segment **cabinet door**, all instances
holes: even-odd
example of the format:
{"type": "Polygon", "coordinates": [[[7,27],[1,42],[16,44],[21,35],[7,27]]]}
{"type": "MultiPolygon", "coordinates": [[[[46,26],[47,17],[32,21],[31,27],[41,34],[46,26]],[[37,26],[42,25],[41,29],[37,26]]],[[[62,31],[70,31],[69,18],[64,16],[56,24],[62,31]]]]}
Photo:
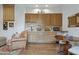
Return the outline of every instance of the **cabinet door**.
{"type": "Polygon", "coordinates": [[[54,26],[62,26],[62,14],[51,14],[51,25],[54,26]]]}
{"type": "Polygon", "coordinates": [[[30,22],[31,15],[29,14],[25,14],[25,22],[30,22]]]}
{"type": "Polygon", "coordinates": [[[38,14],[25,14],[26,22],[37,22],[38,20],[38,14]]]}
{"type": "Polygon", "coordinates": [[[14,19],[14,5],[12,4],[4,4],[3,7],[3,20],[8,21],[13,21],[14,19]]]}
{"type": "Polygon", "coordinates": [[[54,26],[55,15],[54,14],[50,14],[51,26],[54,26]]]}
{"type": "Polygon", "coordinates": [[[77,16],[77,23],[79,23],[79,16],[77,16]]]}
{"type": "Polygon", "coordinates": [[[42,19],[44,27],[45,26],[50,26],[51,25],[50,22],[50,14],[42,14],[42,19]]]}

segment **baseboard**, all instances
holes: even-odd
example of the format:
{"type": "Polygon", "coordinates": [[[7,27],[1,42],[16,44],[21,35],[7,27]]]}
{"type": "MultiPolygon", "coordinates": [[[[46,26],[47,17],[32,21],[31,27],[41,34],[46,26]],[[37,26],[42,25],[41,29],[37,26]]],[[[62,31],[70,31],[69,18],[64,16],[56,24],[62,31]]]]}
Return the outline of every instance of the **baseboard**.
{"type": "Polygon", "coordinates": [[[40,42],[28,42],[28,44],[55,44],[57,42],[52,42],[46,43],[42,42],[44,43],[40,42]]]}

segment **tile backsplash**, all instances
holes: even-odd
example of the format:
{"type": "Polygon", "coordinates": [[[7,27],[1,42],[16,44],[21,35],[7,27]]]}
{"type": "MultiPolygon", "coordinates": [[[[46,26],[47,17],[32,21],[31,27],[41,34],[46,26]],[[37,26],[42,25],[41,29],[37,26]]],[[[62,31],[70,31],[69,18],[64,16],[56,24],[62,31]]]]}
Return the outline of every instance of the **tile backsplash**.
{"type": "Polygon", "coordinates": [[[44,31],[44,30],[41,24],[35,23],[27,23],[25,28],[27,29],[25,30],[32,31],[44,31]]]}
{"type": "Polygon", "coordinates": [[[36,23],[26,23],[26,25],[25,29],[28,31],[56,31],[52,28],[57,27],[59,32],[61,29],[61,27],[57,26],[43,26],[42,24],[36,23]]]}

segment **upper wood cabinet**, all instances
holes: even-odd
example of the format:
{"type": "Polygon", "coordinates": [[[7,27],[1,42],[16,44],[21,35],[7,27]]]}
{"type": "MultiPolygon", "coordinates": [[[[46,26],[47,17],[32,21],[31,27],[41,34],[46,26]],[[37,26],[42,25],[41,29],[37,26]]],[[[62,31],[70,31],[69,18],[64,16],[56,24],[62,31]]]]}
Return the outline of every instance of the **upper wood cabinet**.
{"type": "Polygon", "coordinates": [[[68,21],[68,26],[71,27],[79,27],[79,13],[75,14],[73,15],[75,16],[69,16],[68,19],[69,23],[68,21]]]}
{"type": "Polygon", "coordinates": [[[14,9],[14,5],[12,4],[3,4],[3,20],[6,21],[14,21],[14,12],[15,14],[14,9]]]}
{"type": "Polygon", "coordinates": [[[51,24],[50,18],[50,14],[42,14],[42,19],[44,27],[45,26],[50,26],[51,24]]]}
{"type": "Polygon", "coordinates": [[[69,25],[67,26],[71,27],[75,27],[77,22],[76,18],[77,20],[76,16],[70,16],[72,17],[68,17],[69,23],[69,25]]]}
{"type": "Polygon", "coordinates": [[[45,26],[62,26],[62,14],[58,13],[54,14],[55,13],[49,14],[34,14],[30,13],[29,15],[28,13],[26,14],[25,15],[26,24],[28,22],[37,22],[41,21],[41,25],[42,24],[45,26]]]}
{"type": "Polygon", "coordinates": [[[38,14],[25,14],[25,21],[28,22],[37,22],[39,17],[38,14]]]}
{"type": "Polygon", "coordinates": [[[59,13],[55,14],[52,14],[50,15],[51,19],[51,25],[54,26],[62,26],[62,14],[57,14],[59,13]]]}

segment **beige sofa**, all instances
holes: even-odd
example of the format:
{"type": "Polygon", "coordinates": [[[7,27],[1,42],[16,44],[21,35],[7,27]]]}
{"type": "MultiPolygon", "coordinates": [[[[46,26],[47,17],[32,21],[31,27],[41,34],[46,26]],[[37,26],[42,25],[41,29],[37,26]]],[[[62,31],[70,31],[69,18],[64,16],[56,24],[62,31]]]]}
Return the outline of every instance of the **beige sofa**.
{"type": "Polygon", "coordinates": [[[23,32],[16,34],[18,35],[19,34],[19,36],[17,37],[13,37],[10,41],[9,39],[8,43],[10,50],[12,50],[24,48],[26,47],[27,39],[27,33],[28,32],[24,31],[23,32]]]}
{"type": "Polygon", "coordinates": [[[0,46],[2,46],[6,44],[6,37],[0,37],[0,46]]]}
{"type": "MultiPolygon", "coordinates": [[[[6,45],[7,46],[7,51],[0,51],[0,55],[19,55],[21,52],[26,47],[26,43],[27,43],[27,32],[26,31],[23,31],[24,32],[18,33],[19,34],[19,36],[17,35],[16,36],[18,36],[18,37],[12,37],[12,39],[10,39],[7,41],[7,45],[6,45]]],[[[1,39],[1,42],[0,42],[1,45],[3,45],[6,41],[5,41],[5,38],[1,37],[0,39],[1,39]],[[1,38],[2,38],[2,39],[1,38]],[[3,40],[2,40],[3,39],[3,40]]]]}
{"type": "Polygon", "coordinates": [[[71,41],[70,42],[71,45],[74,46],[79,46],[79,37],[73,37],[73,40],[71,41]]]}

